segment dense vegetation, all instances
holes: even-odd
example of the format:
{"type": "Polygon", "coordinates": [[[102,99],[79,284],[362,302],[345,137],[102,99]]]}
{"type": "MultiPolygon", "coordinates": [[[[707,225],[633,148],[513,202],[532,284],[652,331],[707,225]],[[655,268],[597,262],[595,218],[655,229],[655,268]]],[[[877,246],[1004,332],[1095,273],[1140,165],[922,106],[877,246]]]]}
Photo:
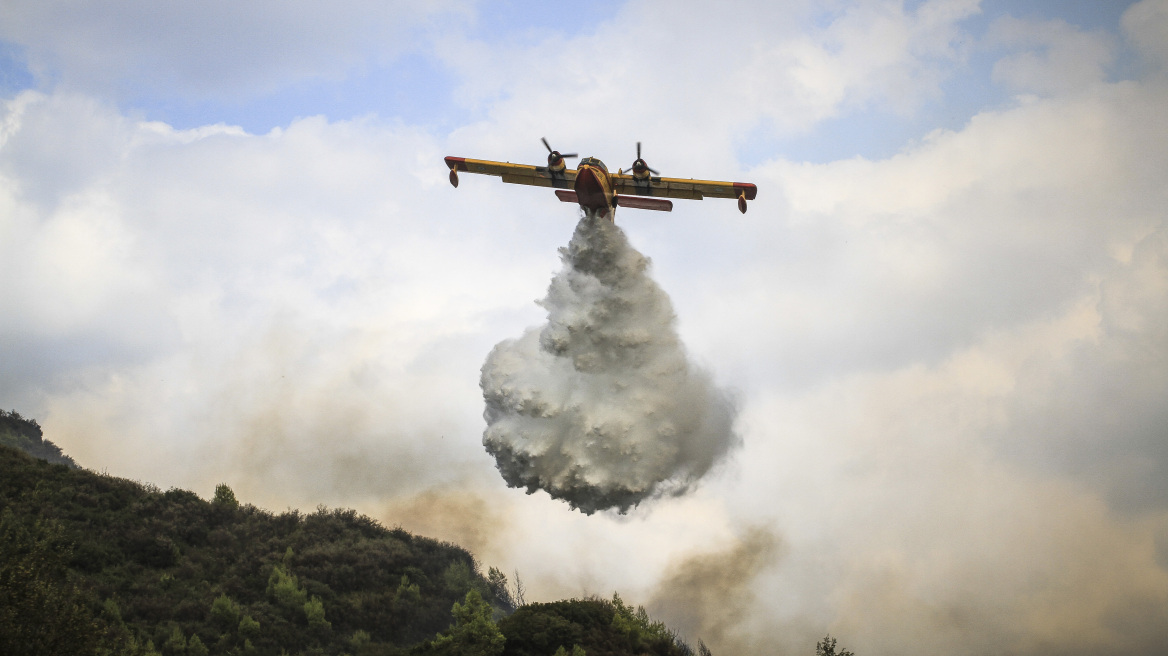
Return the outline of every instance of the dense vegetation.
{"type": "Polygon", "coordinates": [[[9,446],[26,452],[36,457],[51,463],[61,464],[74,469],[79,468],[72,459],[62,453],[61,449],[50,441],[44,439],[42,430],[35,420],[25,419],[15,411],[8,412],[0,409],[0,445],[9,446]]]}
{"type": "Polygon", "coordinates": [[[351,510],[324,510],[305,515],[294,511],[276,515],[237,502],[227,486],[220,486],[213,501],[203,501],[191,492],[175,489],[164,492],[137,483],[40,461],[9,448],[0,448],[0,498],[4,536],[0,556],[5,563],[36,552],[45,577],[66,589],[81,587],[92,615],[112,633],[122,633],[165,654],[250,652],[263,653],[338,653],[355,635],[364,653],[389,653],[427,638],[449,626],[451,606],[473,588],[494,600],[488,583],[477,574],[472,556],[461,548],[385,528],[351,510]]]}
{"type": "Polygon", "coordinates": [[[499,622],[499,628],[507,638],[503,656],[543,656],[552,654],[562,647],[569,656],[576,649],[581,649],[589,656],[617,656],[627,654],[662,656],[688,656],[691,652],[663,623],[651,621],[642,607],[634,609],[624,603],[617,594],[610,601],[597,598],[525,605],[499,622]]]}
{"type": "Polygon", "coordinates": [[[37,454],[40,460],[8,446],[0,446],[0,653],[10,656],[29,654],[133,654],[171,656],[205,656],[211,654],[315,654],[369,656],[381,654],[585,655],[687,655],[693,652],[664,626],[619,600],[589,599],[522,605],[522,596],[497,569],[482,577],[471,554],[462,548],[387,528],[349,509],[273,514],[239,502],[227,485],[219,485],[211,502],[182,489],[160,490],[156,487],[82,470],[42,436],[38,425],[13,413],[1,413],[3,442],[37,454]]]}

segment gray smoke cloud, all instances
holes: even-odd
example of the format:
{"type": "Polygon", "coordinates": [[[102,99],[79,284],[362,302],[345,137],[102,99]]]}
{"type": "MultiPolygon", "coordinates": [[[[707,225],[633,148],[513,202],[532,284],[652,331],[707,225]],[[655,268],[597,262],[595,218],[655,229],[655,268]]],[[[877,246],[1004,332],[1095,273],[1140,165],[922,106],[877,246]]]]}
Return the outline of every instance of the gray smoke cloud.
{"type": "Polygon", "coordinates": [[[750,611],[757,603],[753,587],[756,579],[762,571],[776,564],[785,549],[782,539],[767,527],[755,526],[747,529],[729,545],[717,551],[692,554],[669,567],[647,606],[652,616],[661,620],[694,643],[700,640],[710,645],[716,654],[776,653],[773,639],[768,650],[755,644],[743,624],[751,615],[750,611]]]}
{"type": "Polygon", "coordinates": [[[586,212],[567,247],[560,249],[563,268],[552,280],[546,298],[538,303],[549,312],[545,326],[528,329],[521,338],[501,342],[491,351],[482,369],[481,384],[486,405],[483,443],[509,487],[525,487],[529,495],[539,488],[587,514],[616,507],[622,514],[650,496],[683,494],[741,441],[733,430],[736,408],[728,393],[715,387],[708,373],[690,363],[675,328],[675,316],[668,295],[648,276],[649,260],[630,246],[624,232],[609,220],[586,212]]]}

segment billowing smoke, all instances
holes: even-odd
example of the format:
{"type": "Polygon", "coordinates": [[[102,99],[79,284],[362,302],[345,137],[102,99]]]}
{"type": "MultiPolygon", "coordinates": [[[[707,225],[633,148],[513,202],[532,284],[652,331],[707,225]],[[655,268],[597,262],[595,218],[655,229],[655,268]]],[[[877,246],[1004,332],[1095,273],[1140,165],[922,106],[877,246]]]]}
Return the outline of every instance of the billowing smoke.
{"type": "Polygon", "coordinates": [[[648,275],[649,260],[630,246],[622,230],[607,219],[588,213],[582,218],[567,248],[560,248],[564,268],[552,279],[546,299],[539,303],[549,312],[546,326],[528,329],[520,339],[502,341],[492,350],[482,369],[481,385],[486,403],[484,444],[508,485],[526,488],[529,494],[540,488],[585,513],[614,508],[623,513],[650,496],[683,494],[740,441],[733,429],[736,408],[728,395],[714,386],[709,375],[689,362],[675,329],[675,317],[669,298],[648,275]]]}
{"type": "Polygon", "coordinates": [[[670,566],[647,606],[653,617],[660,619],[694,643],[700,640],[709,643],[716,653],[778,653],[773,640],[769,649],[757,649],[743,624],[751,615],[750,610],[757,602],[754,592],[756,579],[762,571],[776,563],[786,549],[780,537],[764,526],[754,526],[747,529],[725,548],[706,553],[695,553],[670,566]]]}

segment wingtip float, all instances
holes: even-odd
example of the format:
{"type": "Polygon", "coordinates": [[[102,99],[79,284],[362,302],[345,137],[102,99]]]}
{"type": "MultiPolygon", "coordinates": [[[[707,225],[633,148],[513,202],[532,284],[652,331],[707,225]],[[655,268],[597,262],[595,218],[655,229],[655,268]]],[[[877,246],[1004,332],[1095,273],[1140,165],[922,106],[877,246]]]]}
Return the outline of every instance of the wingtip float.
{"type": "Polygon", "coordinates": [[[575,170],[567,168],[565,160],[578,157],[575,153],[563,154],[551,148],[546,139],[540,139],[549,152],[547,166],[524,165],[456,157],[445,157],[451,185],[458,188],[460,171],[501,177],[502,182],[554,188],[557,198],[564,202],[575,202],[587,211],[596,212],[613,220],[617,206],[670,212],[674,204],[668,198],[700,200],[706,197],[736,198],[740,212],[746,213],[748,201],[756,199],[757,187],[751,183],[711,181],[660,177],[657,171],[649,167],[641,155],[641,143],[637,142],[637,157],[627,174],[622,169],[613,175],[598,158],[584,157],[575,170]]]}

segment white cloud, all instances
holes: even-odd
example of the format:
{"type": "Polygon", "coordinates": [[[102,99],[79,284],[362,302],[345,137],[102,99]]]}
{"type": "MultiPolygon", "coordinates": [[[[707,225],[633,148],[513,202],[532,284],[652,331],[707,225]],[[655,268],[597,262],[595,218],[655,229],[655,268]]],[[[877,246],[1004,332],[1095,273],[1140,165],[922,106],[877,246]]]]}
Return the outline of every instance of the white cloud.
{"type": "MultiPolygon", "coordinates": [[[[227,459],[254,464],[231,446],[263,430],[283,437],[289,457],[319,447],[318,439],[342,439],[355,448],[386,433],[440,437],[443,430],[467,436],[477,454],[477,367],[499,325],[518,330],[536,314],[533,303],[556,259],[551,243],[539,253],[515,238],[525,233],[482,216],[503,214],[502,205],[477,207],[446,185],[437,144],[420,131],[370,122],[332,123],[309,118],[267,135],[250,135],[228,127],[182,132],[120,118],[111,109],[62,96],[29,95],[10,109],[10,136],[0,154],[7,206],[3,222],[6,279],[3,358],[37,374],[4,380],[5,393],[29,400],[42,396],[60,422],[60,441],[91,466],[115,468],[135,477],[150,478],[163,461],[144,462],[138,456],[152,444],[171,454],[175,484],[197,486],[227,459]],[[70,132],[91,135],[90,147],[36,154],[33,145],[70,132]],[[98,409],[123,429],[106,432],[82,418],[98,409]],[[177,465],[200,448],[204,451],[204,468],[177,465]],[[462,209],[458,215],[441,218],[438,202],[462,209]],[[52,171],[80,171],[62,186],[52,171]],[[31,194],[43,179],[57,186],[31,194]],[[428,420],[438,415],[451,416],[449,425],[428,420]],[[194,436],[218,436],[200,447],[194,436]],[[409,429],[411,415],[427,425],[409,429]],[[405,399],[429,397],[435,406],[405,399]],[[30,157],[46,163],[28,167],[30,157]]],[[[310,454],[288,476],[318,468],[310,454]]],[[[345,479],[339,472],[322,486],[345,479]]],[[[309,496],[322,487],[302,486],[309,496]]]]}
{"type": "Polygon", "coordinates": [[[643,140],[650,163],[668,175],[703,178],[726,175],[736,167],[732,152],[760,122],[781,136],[803,132],[823,120],[873,105],[908,113],[939,92],[939,83],[964,56],[966,38],[956,29],[959,22],[977,11],[976,1],[927,2],[907,13],[900,2],[869,2],[833,5],[821,16],[819,6],[800,0],[760,4],[662,3],[648,0],[630,3],[593,33],[566,40],[557,35],[533,46],[509,47],[448,37],[436,50],[465,82],[456,96],[471,107],[482,107],[489,119],[458,131],[459,142],[514,159],[531,152],[526,135],[539,132],[567,151],[585,143],[597,153],[624,153],[614,165],[627,166],[633,159],[632,143],[643,140]]]}
{"type": "Polygon", "coordinates": [[[671,273],[665,288],[690,290],[678,305],[684,321],[692,326],[690,341],[741,373],[774,369],[786,384],[800,385],[847,370],[896,367],[911,361],[934,362],[985,332],[1062,312],[1090,290],[1094,278],[1163,219],[1166,138],[1164,119],[1153,117],[1166,100],[1162,91],[1123,84],[1108,87],[1092,98],[1039,102],[977,116],[960,132],[941,132],[885,161],[856,159],[820,165],[784,162],[763,166],[750,176],[764,189],[750,214],[729,226],[708,228],[718,245],[708,251],[733,253],[712,266],[728,267],[727,280],[693,270],[673,238],[655,245],[658,265],[671,273]]]}

